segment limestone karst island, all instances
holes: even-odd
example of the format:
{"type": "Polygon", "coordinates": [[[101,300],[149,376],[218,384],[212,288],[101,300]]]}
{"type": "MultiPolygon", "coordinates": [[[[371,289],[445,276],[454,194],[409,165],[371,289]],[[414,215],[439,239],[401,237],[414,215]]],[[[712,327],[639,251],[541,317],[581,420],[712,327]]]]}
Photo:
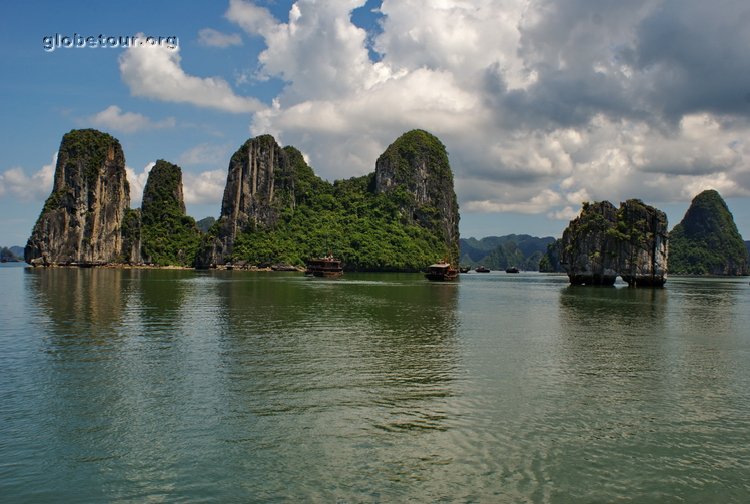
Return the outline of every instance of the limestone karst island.
{"type": "Polygon", "coordinates": [[[401,136],[379,157],[371,174],[330,183],[316,176],[295,147],[280,147],[272,136],[264,135],[247,140],[230,159],[219,220],[205,233],[200,232],[194,220],[185,214],[180,167],[160,159],[149,174],[140,209],[129,209],[130,195],[125,169],[125,158],[119,141],[109,135],[90,128],[66,133],[60,145],[52,192],[47,200],[25,248],[25,260],[32,265],[147,265],[210,268],[229,264],[255,268],[278,264],[300,266],[309,258],[333,251],[351,271],[421,271],[429,264],[443,258],[455,264],[459,257],[458,206],[446,149],[437,138],[423,130],[413,130],[401,136]]]}
{"type": "MultiPolygon", "coordinates": [[[[140,208],[131,209],[124,153],[117,138],[91,128],[67,132],[60,144],[52,192],[47,199],[24,250],[25,261],[34,266],[138,266],[255,269],[276,266],[299,268],[309,259],[333,252],[349,271],[377,272],[382,271],[416,272],[441,259],[457,267],[459,262],[475,264],[482,244],[459,239],[459,213],[452,172],[445,147],[438,138],[424,130],[411,130],[394,141],[376,161],[373,173],[330,183],[316,176],[296,147],[281,147],[270,134],[249,139],[230,157],[219,219],[203,231],[185,211],[181,167],[160,159],[150,171],[140,208]]],[[[682,222],[669,232],[665,213],[634,198],[620,204],[619,209],[607,201],[584,203],[580,215],[563,231],[561,239],[544,242],[546,249],[526,258],[518,242],[524,235],[499,238],[496,245],[485,252],[487,258],[503,256],[513,243],[516,263],[537,271],[565,271],[573,285],[613,285],[618,275],[631,286],[660,287],[670,274],[748,275],[748,250],[722,197],[711,189],[696,196],[682,222]]]]}

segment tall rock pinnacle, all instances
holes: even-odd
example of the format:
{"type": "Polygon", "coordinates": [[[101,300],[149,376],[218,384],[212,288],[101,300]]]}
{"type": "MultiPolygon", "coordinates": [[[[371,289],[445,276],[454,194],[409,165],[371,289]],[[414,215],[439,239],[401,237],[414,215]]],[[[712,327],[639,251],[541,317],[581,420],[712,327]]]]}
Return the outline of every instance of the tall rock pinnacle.
{"type": "Polygon", "coordinates": [[[226,184],[222,201],[221,214],[218,224],[219,228],[217,235],[207,237],[199,250],[196,264],[200,267],[206,267],[212,264],[222,264],[231,254],[235,240],[240,233],[257,229],[270,229],[277,223],[279,208],[288,193],[293,191],[293,179],[286,153],[270,135],[262,135],[246,141],[233,155],[229,164],[226,184]]]}
{"type": "Polygon", "coordinates": [[[25,248],[24,254],[26,262],[33,264],[102,264],[121,260],[122,247],[121,226],[130,198],[123,151],[118,140],[107,134],[91,129],[71,130],[64,135],[59,149],[52,192],[47,199],[25,248]]]}
{"type": "Polygon", "coordinates": [[[670,234],[670,271],[677,274],[694,274],[727,275],[731,276],[746,275],[750,272],[748,251],[735,224],[733,216],[720,194],[714,190],[706,190],[697,195],[693,200],[682,221],[674,227],[670,234]]]}
{"type": "Polygon", "coordinates": [[[375,192],[380,193],[392,193],[399,190],[404,190],[404,196],[401,200],[402,212],[405,220],[414,222],[426,228],[433,229],[439,234],[446,247],[447,257],[456,266],[459,258],[459,213],[452,172],[445,147],[438,138],[423,130],[412,130],[399,137],[377,160],[375,170],[375,192]]]}

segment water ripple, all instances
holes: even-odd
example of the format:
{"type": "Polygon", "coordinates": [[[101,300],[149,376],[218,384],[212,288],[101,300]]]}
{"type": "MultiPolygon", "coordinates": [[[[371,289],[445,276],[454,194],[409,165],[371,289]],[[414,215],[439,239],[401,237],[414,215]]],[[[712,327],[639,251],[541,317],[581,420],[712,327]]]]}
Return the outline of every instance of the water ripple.
{"type": "Polygon", "coordinates": [[[338,281],[318,282],[293,274],[233,274],[229,272],[60,270],[8,272],[0,270],[8,295],[0,317],[0,494],[11,502],[102,501],[581,502],[744,502],[750,490],[745,472],[750,464],[750,344],[745,329],[750,323],[750,298],[746,284],[678,279],[661,291],[568,288],[564,278],[541,275],[469,275],[454,285],[434,285],[417,275],[347,275],[338,281]]]}

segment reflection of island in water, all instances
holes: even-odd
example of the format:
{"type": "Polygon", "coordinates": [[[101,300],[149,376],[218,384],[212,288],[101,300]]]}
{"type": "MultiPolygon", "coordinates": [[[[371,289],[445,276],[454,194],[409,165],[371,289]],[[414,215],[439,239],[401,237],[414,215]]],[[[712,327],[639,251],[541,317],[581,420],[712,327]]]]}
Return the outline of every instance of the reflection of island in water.
{"type": "MultiPolygon", "coordinates": [[[[57,420],[44,430],[50,435],[47,443],[71,462],[65,475],[66,483],[100,481],[116,496],[118,481],[106,481],[110,473],[123,475],[133,483],[148,485],[155,493],[166,492],[176,484],[177,475],[170,469],[188,462],[195,454],[184,452],[194,424],[206,425],[207,419],[196,413],[198,406],[205,407],[217,393],[216,381],[203,374],[203,362],[210,362],[211,352],[201,351],[211,339],[209,332],[200,334],[186,322],[187,313],[198,297],[194,286],[183,280],[195,276],[195,272],[100,269],[27,269],[27,290],[40,313],[46,313],[48,322],[39,337],[48,358],[42,371],[47,397],[39,401],[44,410],[41,417],[57,420]]],[[[211,361],[214,372],[221,373],[220,366],[211,361]]]]}
{"type": "Polygon", "coordinates": [[[681,477],[695,481],[697,487],[709,486],[724,469],[714,462],[726,457],[728,443],[737,443],[730,435],[714,435],[715,426],[720,425],[728,432],[737,431],[737,391],[744,388],[745,359],[736,357],[735,348],[746,331],[739,328],[737,317],[746,319],[747,315],[733,307],[739,290],[711,279],[671,279],[668,288],[659,290],[601,288],[597,289],[567,288],[560,293],[559,311],[561,326],[560,342],[555,349],[557,370],[554,383],[548,386],[551,396],[565,399],[547,406],[543,424],[554,433],[558,447],[563,447],[569,458],[560,462],[569,468],[574,466],[579,480],[595,482],[601,477],[600,465],[609,465],[608,481],[634,480],[657,486],[681,477]]]}
{"type": "Polygon", "coordinates": [[[661,354],[662,339],[665,328],[665,317],[670,292],[666,289],[610,288],[585,288],[569,286],[561,291],[559,304],[560,310],[561,337],[559,349],[566,371],[589,376],[607,376],[618,375],[622,377],[652,370],[661,354]]]}
{"type": "Polygon", "coordinates": [[[247,471],[258,471],[258,463],[272,471],[276,463],[284,463],[281,484],[314,486],[326,481],[333,488],[359,485],[370,467],[388,467],[395,473],[415,474],[426,464],[422,450],[413,450],[396,460],[379,460],[386,451],[375,449],[377,439],[403,434],[413,442],[420,440],[435,449],[442,444],[440,436],[455,423],[453,382],[458,357],[456,347],[456,285],[433,285],[418,275],[348,275],[343,279],[323,282],[294,275],[275,275],[222,284],[228,310],[223,361],[231,378],[228,388],[231,416],[226,419],[236,442],[255,451],[256,457],[247,463],[247,471]],[[296,447],[296,457],[290,458],[281,447],[296,447]],[[346,475],[334,470],[342,465],[351,469],[346,475]],[[369,459],[362,459],[363,450],[369,453],[369,459]]]}
{"type": "MultiPolygon", "coordinates": [[[[336,281],[316,281],[290,276],[254,277],[242,282],[232,281],[223,285],[228,309],[227,333],[228,341],[226,358],[236,366],[236,372],[255,384],[253,392],[268,391],[269,397],[255,412],[272,415],[280,410],[334,407],[342,402],[385,407],[389,404],[418,416],[420,408],[411,408],[410,401],[425,401],[450,394],[445,385],[450,382],[455,358],[456,311],[457,293],[456,286],[430,284],[414,276],[385,275],[352,277],[336,281]]],[[[421,421],[414,417],[414,425],[417,429],[421,421]]]]}
{"type": "Polygon", "coordinates": [[[149,486],[149,494],[163,493],[209,478],[215,484],[270,498],[284,494],[285,487],[354,486],[363,484],[371,467],[395,480],[411,474],[427,474],[455,449],[449,433],[458,419],[456,373],[460,366],[457,345],[457,285],[431,284],[418,275],[351,275],[336,281],[309,280],[298,274],[243,274],[163,270],[47,269],[28,271],[27,293],[38,311],[48,316],[38,340],[44,349],[42,417],[58,421],[45,427],[43,442],[72,462],[54,476],[72,482],[95,481],[115,497],[124,481],[149,486]],[[395,436],[406,442],[396,461],[385,447],[395,436]],[[269,489],[269,474],[278,475],[277,486],[269,489]],[[233,469],[206,475],[206,467],[233,469]],[[358,468],[342,475],[340,467],[358,468]]]}
{"type": "Polygon", "coordinates": [[[680,285],[679,292],[674,294],[675,302],[675,307],[678,312],[677,320],[680,330],[685,332],[698,331],[711,336],[732,336],[736,334],[746,334],[747,330],[748,318],[743,311],[734,309],[739,302],[738,298],[747,294],[746,282],[740,279],[704,278],[691,278],[685,277],[672,280],[680,285]]]}
{"type": "Polygon", "coordinates": [[[24,272],[27,280],[26,284],[33,300],[43,312],[49,315],[50,327],[54,334],[60,338],[59,343],[64,344],[65,340],[85,335],[88,339],[96,339],[111,331],[114,325],[119,322],[123,310],[122,287],[122,276],[120,271],[101,269],[56,268],[46,269],[26,268],[24,272]]]}
{"type": "Polygon", "coordinates": [[[669,289],[653,289],[568,286],[561,291],[560,298],[561,317],[562,323],[582,330],[608,328],[606,332],[614,332],[627,331],[637,326],[647,324],[653,326],[656,331],[662,324],[669,296],[669,289]]]}
{"type": "Polygon", "coordinates": [[[613,410],[630,407],[640,401],[682,408],[694,400],[690,397],[682,397],[683,390],[718,389],[729,385],[722,379],[732,364],[716,361],[718,355],[726,355],[724,347],[745,330],[738,327],[734,308],[736,289],[712,279],[672,280],[670,288],[660,290],[599,288],[591,289],[568,287],[560,295],[561,340],[558,351],[562,373],[561,386],[569,382],[571,387],[586,390],[600,397],[600,404],[613,410]]]}

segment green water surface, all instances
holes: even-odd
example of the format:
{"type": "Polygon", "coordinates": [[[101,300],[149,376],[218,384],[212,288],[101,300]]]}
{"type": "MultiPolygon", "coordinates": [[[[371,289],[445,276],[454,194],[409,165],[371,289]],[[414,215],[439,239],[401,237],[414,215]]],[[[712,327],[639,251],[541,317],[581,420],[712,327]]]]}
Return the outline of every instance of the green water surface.
{"type": "Polygon", "coordinates": [[[671,279],[663,290],[569,287],[565,276],[497,273],[462,275],[459,283],[431,284],[420,275],[348,274],[337,280],[310,279],[294,273],[268,273],[77,269],[37,270],[3,266],[0,273],[0,502],[747,502],[750,497],[750,292],[747,279],[671,279]]]}

